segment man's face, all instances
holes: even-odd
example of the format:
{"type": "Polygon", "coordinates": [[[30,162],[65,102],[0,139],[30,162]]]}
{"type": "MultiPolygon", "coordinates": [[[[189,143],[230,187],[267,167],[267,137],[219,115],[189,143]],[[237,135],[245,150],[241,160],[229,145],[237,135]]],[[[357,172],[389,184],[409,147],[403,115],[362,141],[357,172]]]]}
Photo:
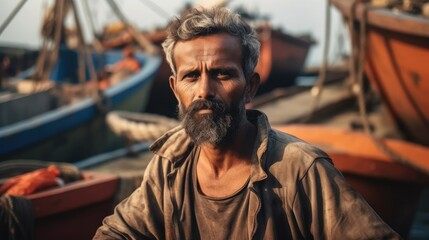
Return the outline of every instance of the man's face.
{"type": "Polygon", "coordinates": [[[192,40],[178,42],[174,49],[174,60],[176,68],[177,76],[170,76],[170,85],[178,100],[179,104],[179,116],[187,132],[196,144],[209,143],[215,145],[219,145],[232,136],[239,125],[245,116],[245,102],[250,100],[249,88],[243,73],[241,57],[241,45],[237,38],[227,34],[222,33],[207,36],[203,36],[192,40]]]}

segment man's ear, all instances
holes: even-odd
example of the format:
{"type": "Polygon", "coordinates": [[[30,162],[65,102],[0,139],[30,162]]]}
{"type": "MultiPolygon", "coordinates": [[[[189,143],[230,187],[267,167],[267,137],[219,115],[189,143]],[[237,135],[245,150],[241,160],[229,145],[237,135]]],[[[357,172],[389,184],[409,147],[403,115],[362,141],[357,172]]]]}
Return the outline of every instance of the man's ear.
{"type": "Polygon", "coordinates": [[[179,101],[179,99],[176,92],[176,79],[174,75],[171,75],[169,78],[169,83],[170,87],[174,94],[177,100],[179,101]]]}
{"type": "Polygon", "coordinates": [[[250,103],[254,97],[258,89],[260,82],[260,77],[259,73],[255,72],[254,72],[250,78],[249,77],[247,85],[248,84],[245,97],[246,103],[250,103]]]}

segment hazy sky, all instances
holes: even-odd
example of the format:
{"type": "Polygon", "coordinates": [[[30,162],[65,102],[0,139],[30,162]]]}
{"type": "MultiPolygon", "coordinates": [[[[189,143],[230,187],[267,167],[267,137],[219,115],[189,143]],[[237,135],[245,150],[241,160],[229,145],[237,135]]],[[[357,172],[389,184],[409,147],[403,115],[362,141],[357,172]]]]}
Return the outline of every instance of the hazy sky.
{"type": "MultiPolygon", "coordinates": [[[[293,34],[300,34],[309,33],[318,43],[310,50],[310,54],[307,60],[307,65],[317,65],[321,63],[323,49],[325,26],[325,5],[327,0],[266,0],[262,1],[258,0],[233,0],[229,2],[228,6],[232,8],[242,5],[251,10],[270,17],[272,26],[282,28],[287,32],[293,34]]],[[[156,26],[160,27],[165,26],[169,18],[177,14],[187,2],[195,4],[203,1],[167,0],[115,0],[128,19],[140,29],[148,30],[156,26]],[[158,7],[162,10],[156,11],[158,7]]],[[[43,9],[47,4],[52,2],[52,0],[27,0],[22,9],[0,36],[0,45],[22,45],[35,48],[41,45],[40,36],[39,32],[43,9]]],[[[346,31],[337,11],[332,9],[331,42],[331,59],[334,59],[342,49],[348,49],[348,47],[342,47],[341,41],[337,42],[339,38],[344,37],[346,31]]],[[[95,24],[101,29],[103,23],[110,22],[117,20],[107,5],[105,0],[88,0],[92,13],[96,18],[95,24]]],[[[3,23],[6,18],[17,4],[20,0],[0,0],[0,23],[3,23]]],[[[89,33],[85,38],[90,39],[89,33]]],[[[80,3],[84,0],[77,0],[80,3]]],[[[207,0],[203,2],[211,2],[207,0]]]]}

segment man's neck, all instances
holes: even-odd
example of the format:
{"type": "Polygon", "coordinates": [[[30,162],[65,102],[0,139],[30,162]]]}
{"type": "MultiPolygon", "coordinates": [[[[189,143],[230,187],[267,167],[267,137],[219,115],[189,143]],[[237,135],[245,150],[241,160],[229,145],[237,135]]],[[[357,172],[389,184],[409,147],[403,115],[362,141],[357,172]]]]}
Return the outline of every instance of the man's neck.
{"type": "Polygon", "coordinates": [[[256,134],[256,127],[251,123],[246,120],[239,128],[229,143],[216,146],[205,144],[200,146],[201,150],[198,158],[197,169],[197,174],[200,185],[200,187],[204,194],[211,196],[218,197],[226,196],[233,193],[236,190],[242,187],[250,175],[250,169],[252,156],[256,134]]]}

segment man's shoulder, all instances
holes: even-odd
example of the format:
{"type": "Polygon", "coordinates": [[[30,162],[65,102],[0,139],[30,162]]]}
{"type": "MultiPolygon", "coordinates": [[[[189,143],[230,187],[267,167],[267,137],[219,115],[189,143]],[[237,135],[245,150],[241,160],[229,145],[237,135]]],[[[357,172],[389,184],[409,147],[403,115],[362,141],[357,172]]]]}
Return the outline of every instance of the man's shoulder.
{"type": "Polygon", "coordinates": [[[324,159],[332,164],[332,161],[326,153],[312,144],[306,142],[293,135],[273,129],[270,132],[270,143],[268,155],[266,159],[266,165],[271,171],[277,169],[281,172],[287,172],[289,176],[294,175],[299,178],[303,176],[313,164],[316,159],[324,159]]]}
{"type": "Polygon", "coordinates": [[[307,142],[293,135],[286,133],[280,131],[273,128],[270,133],[270,137],[277,150],[282,150],[289,155],[294,156],[299,156],[305,158],[313,159],[321,157],[329,157],[326,153],[319,148],[314,145],[307,142]]]}

